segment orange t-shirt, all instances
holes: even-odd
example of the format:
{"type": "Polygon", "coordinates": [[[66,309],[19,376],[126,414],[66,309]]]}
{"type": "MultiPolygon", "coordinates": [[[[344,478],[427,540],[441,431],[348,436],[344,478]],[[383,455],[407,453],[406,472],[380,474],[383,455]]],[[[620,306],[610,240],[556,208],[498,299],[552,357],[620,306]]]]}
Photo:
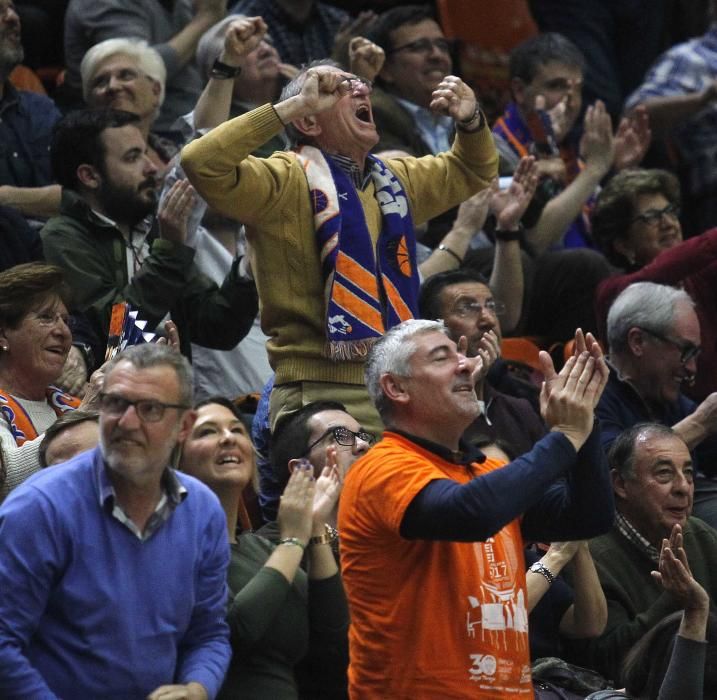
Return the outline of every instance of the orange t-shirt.
{"type": "Polygon", "coordinates": [[[462,484],[505,464],[494,460],[468,466],[452,464],[395,433],[385,432],[383,440],[350,468],[342,493],[339,510],[342,573],[351,611],[349,685],[351,700],[437,700],[512,697],[532,699],[523,543],[518,519],[510,523],[485,542],[469,543],[402,539],[398,530],[409,502],[432,480],[448,478],[462,484]]]}

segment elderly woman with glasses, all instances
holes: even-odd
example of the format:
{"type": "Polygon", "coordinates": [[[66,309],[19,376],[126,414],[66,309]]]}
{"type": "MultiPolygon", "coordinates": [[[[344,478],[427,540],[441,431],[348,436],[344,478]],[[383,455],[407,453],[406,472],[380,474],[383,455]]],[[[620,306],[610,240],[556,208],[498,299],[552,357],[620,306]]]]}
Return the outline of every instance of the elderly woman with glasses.
{"type": "Polygon", "coordinates": [[[606,339],[606,318],[610,306],[618,294],[634,282],[652,282],[679,287],[688,292],[694,301],[700,325],[702,352],[699,358],[694,383],[684,391],[698,403],[717,390],[717,305],[714,300],[717,289],[717,228],[683,242],[680,218],[680,191],[677,177],[664,170],[631,169],[617,174],[600,193],[592,215],[592,234],[610,262],[621,271],[602,281],[596,290],[595,303],[601,338],[606,339]]]}
{"type": "MultiPolygon", "coordinates": [[[[61,374],[72,343],[67,306],[69,294],[60,268],[40,263],[29,263],[13,267],[0,274],[0,446],[3,452],[6,471],[5,483],[0,486],[0,498],[39,468],[38,450],[45,430],[61,415],[80,406],[80,400],[63,392],[53,385],[61,374]]],[[[87,406],[93,399],[89,394],[85,402],[87,406]]]]}
{"type": "Polygon", "coordinates": [[[226,514],[231,553],[228,582],[231,595],[228,616],[234,655],[219,699],[248,698],[279,700],[297,700],[299,696],[294,668],[302,658],[330,647],[337,636],[347,638],[348,612],[338,569],[325,528],[328,515],[334,508],[340,491],[340,482],[336,465],[325,468],[318,479],[314,478],[312,465],[307,460],[295,468],[283,493],[277,519],[280,535],[277,545],[249,531],[238,532],[240,522],[245,520],[241,493],[254,477],[254,451],[249,435],[235,406],[225,398],[211,398],[199,404],[195,424],[183,444],[179,467],[207,485],[216,493],[226,514]],[[306,561],[307,572],[300,566],[306,561]]]}

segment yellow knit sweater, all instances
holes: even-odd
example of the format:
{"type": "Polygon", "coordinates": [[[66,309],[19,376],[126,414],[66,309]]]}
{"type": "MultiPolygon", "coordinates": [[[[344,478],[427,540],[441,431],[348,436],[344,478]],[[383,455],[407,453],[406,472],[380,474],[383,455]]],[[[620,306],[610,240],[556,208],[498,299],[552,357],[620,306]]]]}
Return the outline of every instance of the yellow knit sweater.
{"type": "MultiPolygon", "coordinates": [[[[363,361],[332,361],[325,356],[325,313],[324,290],[307,182],[303,171],[293,152],[277,152],[265,160],[249,154],[277,134],[283,127],[271,105],[265,105],[225,123],[185,147],[182,153],[182,165],[190,181],[211,207],[245,224],[254,255],[253,270],[259,295],[262,330],[270,337],[267,347],[270,362],[276,373],[276,384],[298,381],[319,381],[363,385],[363,361]]],[[[458,132],[452,151],[434,157],[390,159],[386,163],[402,183],[410,203],[413,220],[416,226],[458,204],[489,184],[496,175],[498,158],[489,128],[471,134],[458,132]]],[[[372,184],[359,194],[374,247],[381,228],[381,214],[372,184]]]]}

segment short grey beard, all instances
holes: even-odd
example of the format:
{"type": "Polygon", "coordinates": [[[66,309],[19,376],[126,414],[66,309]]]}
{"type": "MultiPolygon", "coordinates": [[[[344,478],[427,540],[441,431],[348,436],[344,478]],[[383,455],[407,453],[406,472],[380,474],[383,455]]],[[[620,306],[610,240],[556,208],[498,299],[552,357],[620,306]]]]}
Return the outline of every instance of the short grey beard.
{"type": "Polygon", "coordinates": [[[21,44],[16,49],[6,46],[0,46],[0,75],[4,80],[8,76],[17,65],[21,64],[24,59],[24,50],[21,44]]]}

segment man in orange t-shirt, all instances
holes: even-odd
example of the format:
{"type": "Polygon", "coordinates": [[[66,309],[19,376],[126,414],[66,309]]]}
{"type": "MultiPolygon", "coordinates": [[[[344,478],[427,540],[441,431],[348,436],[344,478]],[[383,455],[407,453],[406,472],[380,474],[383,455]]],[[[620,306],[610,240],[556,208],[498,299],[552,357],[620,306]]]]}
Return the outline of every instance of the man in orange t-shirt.
{"type": "Polygon", "coordinates": [[[547,383],[543,395],[543,416],[551,432],[530,452],[508,464],[461,451],[460,437],[479,411],[474,386],[484,369],[480,357],[468,358],[447,336],[442,322],[412,320],[391,329],[373,348],[366,367],[367,388],[388,429],[382,441],[353,465],[346,478],[339,509],[342,570],[351,611],[349,684],[351,699],[423,700],[511,697],[532,698],[523,551],[523,539],[583,539],[608,531],[614,516],[612,490],[592,412],[608,377],[600,348],[591,336],[575,335],[580,352],[557,375],[548,356],[542,356],[547,383]]]}

